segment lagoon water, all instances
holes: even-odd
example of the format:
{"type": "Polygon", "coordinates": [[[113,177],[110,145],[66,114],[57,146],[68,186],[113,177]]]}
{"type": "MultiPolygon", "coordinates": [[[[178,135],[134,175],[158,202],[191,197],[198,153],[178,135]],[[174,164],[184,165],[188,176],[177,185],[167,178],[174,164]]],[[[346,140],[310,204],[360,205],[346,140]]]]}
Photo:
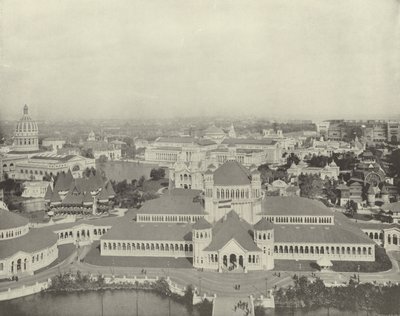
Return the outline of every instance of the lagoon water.
{"type": "MultiPolygon", "coordinates": [[[[151,292],[127,290],[115,290],[117,291],[94,292],[45,293],[42,293],[12,300],[10,301],[0,302],[0,316],[81,316],[79,315],[98,316],[104,315],[111,316],[134,316],[138,315],[143,316],[200,316],[197,310],[190,311],[183,305],[163,297],[151,292]]],[[[353,312],[336,310],[331,308],[329,311],[325,308],[311,311],[288,309],[270,309],[266,311],[266,315],[271,316],[284,316],[288,315],[299,316],[325,315],[336,316],[350,316],[356,314],[353,312]]],[[[362,311],[358,311],[357,316],[376,315],[375,313],[362,311]]]]}
{"type": "Polygon", "coordinates": [[[197,312],[192,313],[183,305],[170,300],[170,314],[169,311],[169,300],[153,293],[140,291],[118,290],[119,291],[91,292],[49,293],[42,293],[12,300],[10,301],[0,302],[0,316],[7,316],[74,316],[82,315],[95,316],[107,315],[114,316],[122,316],[126,315],[133,316],[165,316],[169,315],[180,316],[199,316],[197,312]]]}

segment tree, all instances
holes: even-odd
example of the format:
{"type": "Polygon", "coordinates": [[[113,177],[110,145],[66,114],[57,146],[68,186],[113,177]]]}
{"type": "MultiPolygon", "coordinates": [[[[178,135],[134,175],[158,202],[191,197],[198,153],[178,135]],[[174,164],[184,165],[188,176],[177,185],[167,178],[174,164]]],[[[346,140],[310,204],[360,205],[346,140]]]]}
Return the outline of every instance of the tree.
{"type": "Polygon", "coordinates": [[[108,161],[108,157],[104,155],[102,155],[99,157],[99,161],[100,163],[104,163],[108,161]]]}
{"type": "Polygon", "coordinates": [[[317,167],[321,168],[325,167],[328,163],[329,159],[329,157],[320,155],[318,156],[314,156],[316,155],[312,156],[309,162],[310,166],[313,167],[317,167]]]}
{"type": "Polygon", "coordinates": [[[85,156],[83,157],[94,159],[93,149],[91,148],[87,148],[89,149],[82,149],[81,154],[82,152],[82,156],[85,156]]]}
{"type": "Polygon", "coordinates": [[[144,176],[141,176],[138,181],[137,185],[138,187],[142,187],[145,181],[146,180],[144,176]]]}
{"type": "Polygon", "coordinates": [[[357,213],[358,205],[355,201],[351,200],[349,200],[346,204],[346,209],[351,217],[352,217],[357,213]]]}
{"type": "Polygon", "coordinates": [[[293,163],[297,164],[296,165],[300,162],[300,158],[294,153],[289,153],[291,154],[287,156],[287,161],[286,165],[288,169],[292,164],[293,163]]]}
{"type": "Polygon", "coordinates": [[[339,194],[337,187],[338,182],[335,180],[327,180],[325,182],[323,191],[326,197],[331,203],[335,204],[338,198],[339,194]]]}
{"type": "Polygon", "coordinates": [[[150,173],[150,177],[154,180],[158,180],[164,178],[165,176],[165,170],[162,168],[157,168],[159,169],[153,168],[150,173]]]}
{"type": "Polygon", "coordinates": [[[324,184],[323,180],[317,175],[307,175],[301,174],[298,178],[300,190],[300,195],[303,197],[311,198],[315,198],[322,195],[323,192],[324,184]]]}

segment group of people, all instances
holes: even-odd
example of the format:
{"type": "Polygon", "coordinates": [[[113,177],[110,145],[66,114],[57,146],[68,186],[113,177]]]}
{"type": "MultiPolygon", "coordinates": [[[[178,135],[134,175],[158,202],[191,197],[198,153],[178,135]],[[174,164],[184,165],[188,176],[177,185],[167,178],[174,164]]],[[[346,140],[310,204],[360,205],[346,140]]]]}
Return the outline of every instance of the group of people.
{"type": "Polygon", "coordinates": [[[242,302],[241,300],[234,306],[234,310],[236,313],[237,309],[239,309],[243,310],[245,314],[243,315],[247,316],[250,315],[251,311],[249,308],[248,303],[249,302],[242,302]]]}
{"type": "Polygon", "coordinates": [[[240,284],[235,284],[234,287],[235,290],[240,290],[240,284]]]}
{"type": "Polygon", "coordinates": [[[143,269],[141,270],[141,274],[147,275],[147,270],[143,269]]]}
{"type": "Polygon", "coordinates": [[[280,277],[281,275],[281,273],[279,272],[274,272],[273,276],[275,276],[280,277]]]}

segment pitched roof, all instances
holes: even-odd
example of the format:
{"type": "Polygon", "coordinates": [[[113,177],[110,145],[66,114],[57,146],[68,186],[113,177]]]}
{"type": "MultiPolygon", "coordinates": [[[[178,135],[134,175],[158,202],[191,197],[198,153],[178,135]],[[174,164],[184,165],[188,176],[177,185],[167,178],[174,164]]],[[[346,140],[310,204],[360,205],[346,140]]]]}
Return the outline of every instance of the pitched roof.
{"type": "Polygon", "coordinates": [[[295,243],[305,243],[303,242],[321,244],[319,243],[328,244],[333,244],[337,243],[342,244],[350,244],[354,243],[369,244],[374,244],[374,241],[372,240],[354,224],[350,223],[348,219],[342,214],[335,213],[335,225],[284,225],[274,224],[274,239],[276,243],[286,242],[295,243]]]}
{"type": "Polygon", "coordinates": [[[264,217],[254,225],[254,229],[257,230],[270,230],[274,228],[274,224],[271,222],[267,221],[265,217],[264,217]]]}
{"type": "Polygon", "coordinates": [[[325,216],[333,214],[331,210],[326,207],[322,202],[315,200],[301,197],[293,196],[267,196],[262,202],[262,214],[265,215],[320,215],[325,216]]]}
{"type": "Polygon", "coordinates": [[[53,191],[53,192],[50,202],[53,203],[62,202],[61,198],[58,193],[57,191],[53,191]]]}
{"type": "Polygon", "coordinates": [[[222,165],[214,171],[214,184],[217,185],[231,186],[232,185],[246,185],[251,183],[251,178],[249,170],[247,169],[235,160],[228,160],[222,165]]]}
{"type": "Polygon", "coordinates": [[[93,203],[93,198],[90,192],[88,190],[84,195],[82,201],[84,203],[93,203]]]}
{"type": "Polygon", "coordinates": [[[72,190],[69,190],[69,191],[62,202],[62,204],[67,205],[81,205],[83,202],[83,196],[81,193],[77,193],[75,186],[72,190]]]}
{"type": "Polygon", "coordinates": [[[212,228],[212,225],[203,217],[196,221],[197,222],[193,225],[193,229],[200,230],[212,228]]]}
{"type": "Polygon", "coordinates": [[[200,200],[196,198],[199,194],[200,190],[186,190],[182,189],[178,190],[175,189],[168,193],[163,195],[156,199],[146,201],[142,207],[138,210],[138,214],[185,214],[189,215],[198,214],[205,214],[204,209],[202,205],[200,200]]]}
{"type": "Polygon", "coordinates": [[[9,229],[23,226],[27,225],[29,221],[28,219],[8,210],[0,209],[0,230],[9,229]]]}
{"type": "Polygon", "coordinates": [[[192,241],[192,225],[188,224],[178,224],[156,223],[142,223],[131,221],[124,221],[116,224],[105,234],[101,238],[101,240],[135,240],[144,241],[148,240],[159,241],[192,241]]]}
{"type": "Polygon", "coordinates": [[[112,185],[110,181],[109,180],[106,184],[106,189],[109,196],[111,198],[115,196],[115,192],[112,185]]]}
{"type": "Polygon", "coordinates": [[[47,202],[47,201],[49,202],[50,201],[53,194],[53,193],[52,189],[50,185],[48,185],[44,198],[45,201],[47,202]]]}
{"type": "Polygon", "coordinates": [[[226,216],[218,221],[215,225],[212,232],[212,240],[210,244],[204,249],[207,251],[217,251],[223,248],[229,241],[233,239],[242,247],[246,250],[251,251],[260,251],[260,250],[255,243],[252,236],[253,230],[251,225],[239,217],[235,211],[231,210],[226,216]]]}
{"type": "Polygon", "coordinates": [[[0,258],[7,258],[20,251],[28,253],[31,253],[40,251],[52,246],[57,243],[57,235],[50,230],[40,228],[42,229],[32,229],[26,234],[17,238],[0,241],[0,258]]]}
{"type": "Polygon", "coordinates": [[[97,197],[98,200],[101,201],[108,201],[109,199],[109,195],[106,188],[104,187],[103,187],[97,197]]]}

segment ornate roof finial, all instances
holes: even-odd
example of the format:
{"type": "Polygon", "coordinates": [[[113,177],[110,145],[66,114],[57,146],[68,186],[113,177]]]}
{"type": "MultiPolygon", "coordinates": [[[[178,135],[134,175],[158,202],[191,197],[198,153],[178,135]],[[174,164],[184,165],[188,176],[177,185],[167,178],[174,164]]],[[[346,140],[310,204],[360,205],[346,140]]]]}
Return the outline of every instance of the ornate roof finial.
{"type": "Polygon", "coordinates": [[[23,114],[26,115],[28,114],[28,107],[25,103],[25,105],[23,109],[23,114]]]}

